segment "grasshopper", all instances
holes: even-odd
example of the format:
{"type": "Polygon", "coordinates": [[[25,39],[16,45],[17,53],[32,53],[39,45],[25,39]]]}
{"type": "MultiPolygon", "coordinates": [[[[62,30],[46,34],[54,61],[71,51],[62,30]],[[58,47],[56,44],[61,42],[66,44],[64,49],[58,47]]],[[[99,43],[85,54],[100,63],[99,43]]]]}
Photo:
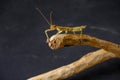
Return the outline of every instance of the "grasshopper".
{"type": "Polygon", "coordinates": [[[50,14],[50,23],[47,19],[39,9],[37,7],[37,9],[42,16],[50,26],[50,29],[45,30],[45,32],[47,39],[49,39],[48,32],[50,31],[57,30],[58,31],[57,34],[59,34],[63,32],[63,31],[67,34],[69,32],[73,32],[75,35],[75,32],[80,32],[80,36],[82,36],[82,32],[84,31],[81,31],[87,27],[84,25],[73,27],[61,26],[53,25],[52,22],[52,16],[51,18],[52,12],[50,14]]]}

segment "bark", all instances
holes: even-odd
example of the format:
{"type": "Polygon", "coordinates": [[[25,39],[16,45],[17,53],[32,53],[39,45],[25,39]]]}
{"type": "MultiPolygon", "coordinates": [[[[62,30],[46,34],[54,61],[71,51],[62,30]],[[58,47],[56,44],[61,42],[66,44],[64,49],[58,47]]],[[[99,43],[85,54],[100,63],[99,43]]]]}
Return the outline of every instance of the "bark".
{"type": "Polygon", "coordinates": [[[105,61],[113,58],[117,58],[118,57],[114,54],[110,52],[106,51],[102,49],[99,50],[94,52],[91,52],[85,55],[80,59],[72,63],[61,67],[45,73],[38,75],[28,79],[29,80],[60,80],[65,79],[78,73],[91,67],[99,63],[101,63],[105,61]]]}
{"type": "Polygon", "coordinates": [[[105,40],[100,39],[87,35],[82,35],[82,37],[78,34],[58,34],[60,35],[55,35],[50,38],[48,43],[50,48],[53,49],[57,49],[62,48],[66,46],[78,46],[82,45],[91,46],[93,47],[105,49],[107,51],[112,52],[119,56],[120,56],[120,45],[118,44],[113,43],[105,40]]]}

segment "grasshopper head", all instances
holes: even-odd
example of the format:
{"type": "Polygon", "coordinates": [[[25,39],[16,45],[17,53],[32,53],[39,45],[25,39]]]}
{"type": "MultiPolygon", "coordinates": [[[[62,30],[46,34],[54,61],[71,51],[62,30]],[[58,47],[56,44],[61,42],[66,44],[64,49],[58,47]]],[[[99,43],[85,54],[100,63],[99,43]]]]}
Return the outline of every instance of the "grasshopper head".
{"type": "Polygon", "coordinates": [[[56,25],[52,25],[49,27],[53,30],[57,29],[56,28],[56,25]]]}

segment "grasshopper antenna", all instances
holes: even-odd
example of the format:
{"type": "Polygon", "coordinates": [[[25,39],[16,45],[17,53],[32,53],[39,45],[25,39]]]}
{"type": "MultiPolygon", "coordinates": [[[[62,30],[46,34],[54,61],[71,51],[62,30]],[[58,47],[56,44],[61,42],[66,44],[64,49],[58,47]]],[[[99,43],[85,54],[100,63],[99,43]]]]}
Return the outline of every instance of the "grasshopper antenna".
{"type": "Polygon", "coordinates": [[[36,9],[42,16],[49,25],[51,25],[47,18],[45,17],[39,8],[36,8],[36,9]]]}
{"type": "Polygon", "coordinates": [[[52,14],[53,12],[51,10],[50,15],[50,23],[52,26],[52,14]]]}

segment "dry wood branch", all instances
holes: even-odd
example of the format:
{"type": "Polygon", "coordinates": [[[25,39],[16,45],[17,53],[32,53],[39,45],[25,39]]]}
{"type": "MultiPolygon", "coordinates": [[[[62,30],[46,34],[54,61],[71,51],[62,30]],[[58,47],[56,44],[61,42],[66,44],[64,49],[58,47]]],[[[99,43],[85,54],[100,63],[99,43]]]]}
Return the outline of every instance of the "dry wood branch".
{"type": "Polygon", "coordinates": [[[56,69],[43,74],[41,74],[37,76],[27,79],[30,80],[61,80],[76,74],[99,63],[103,62],[109,59],[116,58],[120,58],[120,45],[107,41],[103,40],[93,37],[86,35],[82,35],[82,38],[80,35],[74,34],[58,34],[60,35],[55,35],[51,37],[48,43],[51,49],[57,49],[61,48],[65,46],[71,46],[86,45],[95,47],[100,48],[104,48],[94,52],[91,52],[85,55],[80,59],[79,60],[72,63],[68,65],[66,65],[56,69]]]}
{"type": "Polygon", "coordinates": [[[82,37],[78,34],[58,34],[60,35],[55,35],[50,38],[49,43],[49,47],[52,49],[57,49],[61,48],[65,46],[72,46],[85,45],[94,47],[99,48],[105,49],[107,51],[113,52],[114,53],[119,56],[120,56],[120,45],[107,41],[93,37],[92,37],[88,35],[82,35],[82,37]]]}
{"type": "Polygon", "coordinates": [[[89,53],[85,55],[80,59],[79,60],[72,63],[68,65],[64,66],[61,67],[56,69],[43,74],[41,74],[37,76],[27,79],[29,80],[61,80],[67,78],[80,72],[87,69],[88,68],[93,66],[97,64],[105,61],[112,58],[116,58],[117,56],[114,54],[110,52],[105,51],[105,50],[102,49],[94,52],[89,53]]]}

